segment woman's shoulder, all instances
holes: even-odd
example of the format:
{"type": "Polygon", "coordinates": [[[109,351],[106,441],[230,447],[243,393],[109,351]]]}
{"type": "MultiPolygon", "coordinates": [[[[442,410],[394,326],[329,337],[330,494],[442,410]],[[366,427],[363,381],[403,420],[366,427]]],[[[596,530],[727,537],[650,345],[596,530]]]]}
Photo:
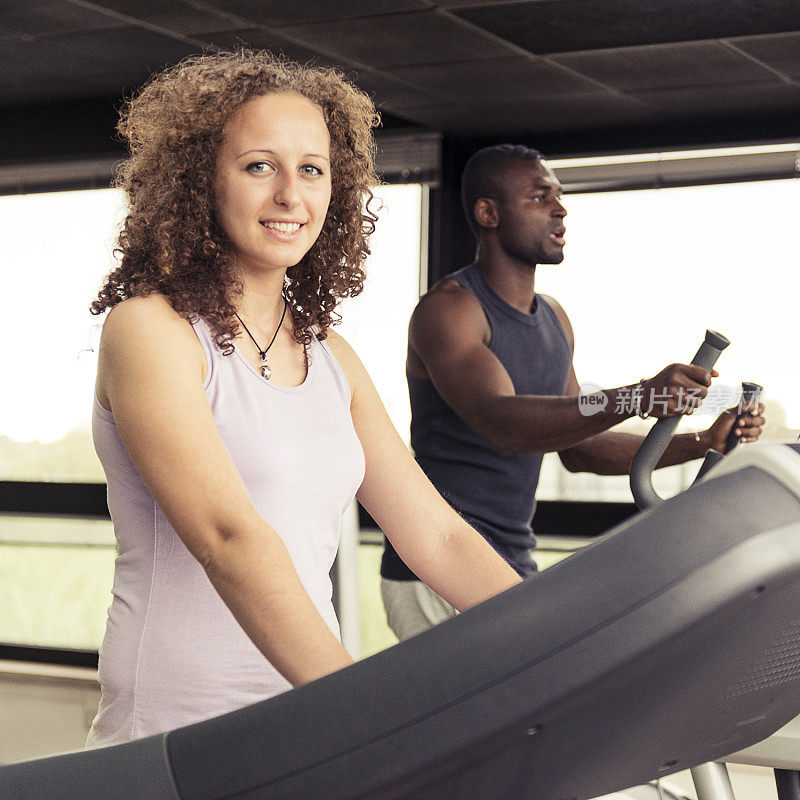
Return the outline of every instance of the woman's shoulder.
{"type": "Polygon", "coordinates": [[[348,380],[352,394],[360,386],[367,376],[366,370],[356,352],[343,336],[334,331],[329,329],[324,341],[336,359],[348,380]]]}
{"type": "Polygon", "coordinates": [[[156,293],[133,297],[117,303],[108,313],[104,322],[100,345],[101,358],[110,354],[116,357],[161,360],[170,354],[190,354],[205,361],[201,345],[191,323],[174,309],[167,298],[156,293]]]}
{"type": "Polygon", "coordinates": [[[181,340],[188,340],[192,333],[191,323],[174,309],[166,297],[157,293],[152,293],[145,296],[136,296],[117,303],[108,313],[103,324],[103,337],[107,338],[127,340],[129,336],[151,338],[169,335],[181,340]]]}
{"type": "MultiPolygon", "coordinates": [[[[137,374],[175,376],[179,373],[184,378],[195,376],[202,382],[206,373],[206,361],[202,346],[189,321],[178,313],[164,296],[155,294],[122,300],[110,310],[104,322],[99,351],[97,385],[97,397],[108,408],[109,381],[118,382],[123,377],[137,374]]],[[[126,389],[135,390],[136,385],[128,385],[126,389]]]]}
{"type": "Polygon", "coordinates": [[[175,310],[167,298],[162,294],[154,292],[146,295],[132,297],[119,302],[110,309],[107,315],[105,324],[119,325],[143,321],[154,322],[181,319],[180,315],[175,310]]]}
{"type": "Polygon", "coordinates": [[[336,358],[344,369],[346,364],[349,365],[354,362],[358,361],[358,357],[351,345],[347,342],[345,338],[336,332],[329,329],[326,333],[326,337],[322,340],[328,346],[336,358]]]}

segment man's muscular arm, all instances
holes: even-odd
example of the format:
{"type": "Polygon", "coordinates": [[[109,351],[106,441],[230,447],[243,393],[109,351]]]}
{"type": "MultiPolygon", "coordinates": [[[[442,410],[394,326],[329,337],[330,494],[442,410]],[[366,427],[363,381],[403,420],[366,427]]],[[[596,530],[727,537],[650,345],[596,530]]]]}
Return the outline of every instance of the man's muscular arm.
{"type": "MultiPolygon", "coordinates": [[[[574,446],[560,451],[559,456],[564,466],[571,472],[590,472],[602,475],[628,474],[632,460],[642,443],[644,437],[634,434],[615,431],[605,431],[585,439],[574,446]]],[[[679,464],[702,456],[711,446],[707,434],[698,442],[692,434],[680,434],[673,438],[664,454],[657,464],[657,468],[679,464]]],[[[579,388],[574,369],[571,369],[566,394],[578,393],[579,388]]]]}
{"type": "MultiPolygon", "coordinates": [[[[764,421],[764,405],[759,403],[758,407],[752,407],[753,417],[740,417],[737,409],[731,409],[722,413],[708,429],[697,434],[687,433],[674,436],[664,454],[657,464],[657,468],[675,465],[703,456],[709,448],[723,453],[729,434],[736,426],[742,442],[754,441],[760,437],[764,421]]],[[[643,441],[643,437],[634,434],[612,431],[607,431],[589,438],[571,448],[559,452],[559,457],[566,468],[574,473],[584,471],[604,475],[628,474],[634,456],[643,441]]]]}
{"type": "MultiPolygon", "coordinates": [[[[408,370],[411,375],[430,379],[445,402],[496,452],[503,455],[527,452],[544,452],[565,450],[616,425],[632,413],[617,413],[618,399],[623,391],[630,392],[631,386],[607,390],[608,400],[605,410],[590,416],[580,414],[576,390],[573,396],[544,396],[516,395],[513,384],[506,370],[489,348],[491,333],[488,322],[479,303],[472,293],[452,281],[447,281],[432,290],[420,300],[410,322],[408,370]]],[[[658,416],[672,416],[692,404],[692,392],[698,399],[705,396],[711,378],[703,368],[675,364],[665,369],[646,384],[646,389],[662,394],[676,395],[658,412],[658,416]],[[677,398],[679,388],[684,390],[681,400],[677,398]]]]}
{"type": "MultiPolygon", "coordinates": [[[[571,447],[559,452],[559,457],[566,468],[574,473],[584,471],[604,475],[616,475],[627,474],[630,470],[631,463],[643,440],[643,436],[615,431],[605,431],[588,438],[571,447]]],[[[658,463],[657,468],[675,465],[703,456],[709,448],[723,451],[731,430],[736,426],[743,441],[753,441],[760,436],[764,420],[763,416],[764,406],[760,404],[751,409],[754,413],[752,417],[739,417],[735,411],[727,411],[720,415],[711,427],[697,435],[691,433],[675,435],[658,463]]],[[[559,304],[551,297],[544,298],[559,318],[570,346],[574,351],[574,336],[568,318],[559,304]]],[[[571,368],[566,393],[570,395],[579,393],[579,385],[573,368],[571,368]]]]}

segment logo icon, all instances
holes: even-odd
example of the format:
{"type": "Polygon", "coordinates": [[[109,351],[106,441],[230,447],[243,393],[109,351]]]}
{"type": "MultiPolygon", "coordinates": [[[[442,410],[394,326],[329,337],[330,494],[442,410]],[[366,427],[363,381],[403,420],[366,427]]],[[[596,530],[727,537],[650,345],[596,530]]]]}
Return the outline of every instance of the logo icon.
{"type": "Polygon", "coordinates": [[[601,387],[590,383],[585,383],[580,386],[578,398],[579,410],[583,416],[591,416],[601,412],[605,409],[608,403],[608,397],[601,387]]]}

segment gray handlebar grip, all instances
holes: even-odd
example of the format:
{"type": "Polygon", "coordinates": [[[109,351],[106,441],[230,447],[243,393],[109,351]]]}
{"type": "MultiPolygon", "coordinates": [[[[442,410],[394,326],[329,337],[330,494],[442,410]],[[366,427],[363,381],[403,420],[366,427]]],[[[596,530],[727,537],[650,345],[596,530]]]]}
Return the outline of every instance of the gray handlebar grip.
{"type": "MultiPolygon", "coordinates": [[[[661,502],[662,498],[656,492],[652,483],[652,474],[668,445],[680,420],[682,415],[659,419],[648,433],[633,460],[630,472],[630,486],[634,500],[638,508],[643,510],[661,502]]],[[[731,343],[726,337],[714,331],[707,330],[704,340],[690,364],[702,367],[708,371],[712,369],[722,351],[731,343]]]]}
{"type": "MultiPolygon", "coordinates": [[[[741,396],[739,408],[744,405],[758,401],[763,390],[763,387],[755,382],[743,381],[741,387],[741,396]]],[[[729,435],[724,450],[724,454],[731,452],[739,443],[739,438],[735,434],[735,425],[729,435]]],[[[752,416],[751,412],[745,412],[740,415],[745,418],[752,416]]]]}

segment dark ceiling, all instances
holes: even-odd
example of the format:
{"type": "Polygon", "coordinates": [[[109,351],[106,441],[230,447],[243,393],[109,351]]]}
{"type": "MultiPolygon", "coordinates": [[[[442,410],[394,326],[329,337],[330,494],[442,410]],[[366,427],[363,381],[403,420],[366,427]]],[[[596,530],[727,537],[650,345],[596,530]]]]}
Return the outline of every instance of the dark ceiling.
{"type": "Polygon", "coordinates": [[[701,139],[703,130],[717,130],[716,138],[737,141],[796,136],[800,117],[800,0],[540,0],[516,2],[481,0],[309,0],[277,3],[273,0],[0,0],[0,113],[19,123],[31,109],[85,108],[132,91],[159,67],[208,48],[231,48],[241,44],[277,51],[295,59],[339,66],[374,96],[390,127],[408,125],[459,135],[525,135],[535,142],[559,136],[576,141],[585,131],[631,132],[686,130],[685,138],[701,139]]]}

